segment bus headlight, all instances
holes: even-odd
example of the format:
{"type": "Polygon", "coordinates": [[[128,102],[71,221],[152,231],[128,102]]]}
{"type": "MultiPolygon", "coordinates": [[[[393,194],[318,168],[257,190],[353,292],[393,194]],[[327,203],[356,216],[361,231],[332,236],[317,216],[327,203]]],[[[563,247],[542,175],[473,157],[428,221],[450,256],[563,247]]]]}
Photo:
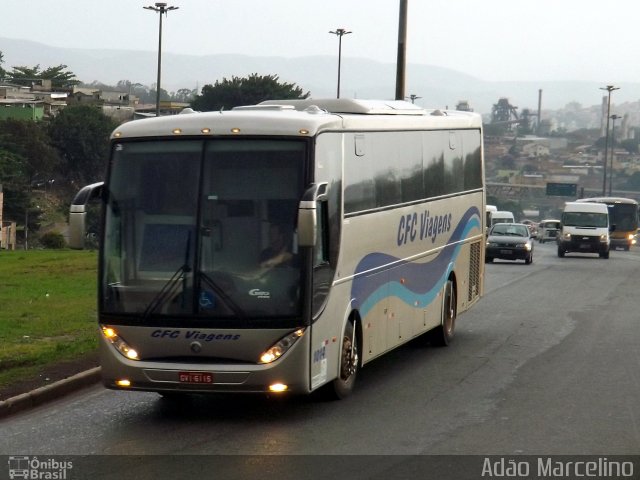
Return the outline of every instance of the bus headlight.
{"type": "Polygon", "coordinates": [[[564,233],[563,236],[562,235],[564,241],[571,241],[571,234],[569,233],[564,233]]]}
{"type": "Polygon", "coordinates": [[[134,360],[139,360],[139,357],[137,351],[130,347],[117,333],[112,327],[102,326],[101,328],[103,336],[124,356],[129,359],[134,360]]]}
{"type": "Polygon", "coordinates": [[[301,328],[289,334],[281,339],[275,344],[267,350],[261,354],[259,363],[266,364],[273,362],[279,358],[291,348],[300,337],[304,335],[305,329],[301,328]]]}
{"type": "Polygon", "coordinates": [[[601,234],[600,237],[600,242],[604,243],[608,242],[608,235],[606,234],[601,234]]]}

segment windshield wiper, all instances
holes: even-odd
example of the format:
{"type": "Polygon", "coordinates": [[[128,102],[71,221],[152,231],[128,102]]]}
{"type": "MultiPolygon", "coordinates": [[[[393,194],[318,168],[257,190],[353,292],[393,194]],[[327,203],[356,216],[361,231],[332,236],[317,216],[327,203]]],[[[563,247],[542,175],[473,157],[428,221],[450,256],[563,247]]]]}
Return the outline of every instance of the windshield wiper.
{"type": "Polygon", "coordinates": [[[180,284],[178,280],[182,280],[182,283],[181,306],[183,310],[185,306],[185,294],[187,287],[187,273],[191,272],[191,267],[189,266],[190,246],[191,234],[190,230],[187,234],[187,239],[185,251],[185,261],[167,281],[160,290],[154,297],[148,305],[143,314],[143,319],[147,318],[177,292],[180,284]]]}

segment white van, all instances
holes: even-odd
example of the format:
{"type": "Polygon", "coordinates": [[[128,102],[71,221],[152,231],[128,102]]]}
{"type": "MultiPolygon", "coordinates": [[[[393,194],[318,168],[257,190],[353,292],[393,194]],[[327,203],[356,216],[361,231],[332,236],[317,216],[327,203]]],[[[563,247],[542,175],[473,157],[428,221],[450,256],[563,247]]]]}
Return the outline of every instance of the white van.
{"type": "Polygon", "coordinates": [[[485,233],[492,225],[492,221],[491,221],[493,213],[497,212],[497,207],[494,205],[486,205],[485,208],[486,218],[485,229],[485,233]]]}
{"type": "Polygon", "coordinates": [[[558,257],[564,257],[565,253],[574,252],[589,253],[598,253],[601,258],[609,258],[610,243],[609,232],[610,234],[608,207],[604,204],[583,202],[566,202],[562,216],[560,231],[557,238],[558,252],[558,257]]]}
{"type": "Polygon", "coordinates": [[[545,241],[556,241],[558,233],[560,230],[561,221],[558,219],[544,219],[539,223],[538,228],[538,234],[537,238],[540,243],[545,243],[545,241]]]}
{"type": "Polygon", "coordinates": [[[509,211],[496,211],[491,213],[491,227],[497,223],[515,223],[515,219],[513,213],[509,211]]]}

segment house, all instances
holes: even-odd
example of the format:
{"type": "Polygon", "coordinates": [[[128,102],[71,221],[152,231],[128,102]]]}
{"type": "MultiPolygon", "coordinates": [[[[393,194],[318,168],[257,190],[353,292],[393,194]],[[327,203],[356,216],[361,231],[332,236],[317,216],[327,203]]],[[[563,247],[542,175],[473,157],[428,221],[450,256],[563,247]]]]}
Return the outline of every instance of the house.
{"type": "Polygon", "coordinates": [[[6,84],[0,84],[0,119],[40,120],[44,117],[44,103],[40,100],[36,99],[28,87],[23,87],[18,85],[6,84]]]}

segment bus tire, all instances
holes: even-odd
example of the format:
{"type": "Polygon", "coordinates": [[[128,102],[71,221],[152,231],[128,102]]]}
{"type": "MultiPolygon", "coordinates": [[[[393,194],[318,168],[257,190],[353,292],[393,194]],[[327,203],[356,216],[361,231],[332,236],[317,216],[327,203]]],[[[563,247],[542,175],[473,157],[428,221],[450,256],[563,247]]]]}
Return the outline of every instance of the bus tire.
{"type": "Polygon", "coordinates": [[[339,375],[331,384],[331,396],[335,399],[344,399],[352,393],[359,368],[360,354],[360,347],[358,341],[357,328],[357,323],[355,319],[348,322],[345,328],[342,339],[339,362],[339,375]]]}
{"type": "Polygon", "coordinates": [[[450,277],[444,285],[442,309],[442,316],[441,325],[432,330],[430,336],[430,342],[436,346],[448,346],[453,340],[455,332],[455,324],[457,316],[456,305],[456,293],[453,280],[450,277]]]}

